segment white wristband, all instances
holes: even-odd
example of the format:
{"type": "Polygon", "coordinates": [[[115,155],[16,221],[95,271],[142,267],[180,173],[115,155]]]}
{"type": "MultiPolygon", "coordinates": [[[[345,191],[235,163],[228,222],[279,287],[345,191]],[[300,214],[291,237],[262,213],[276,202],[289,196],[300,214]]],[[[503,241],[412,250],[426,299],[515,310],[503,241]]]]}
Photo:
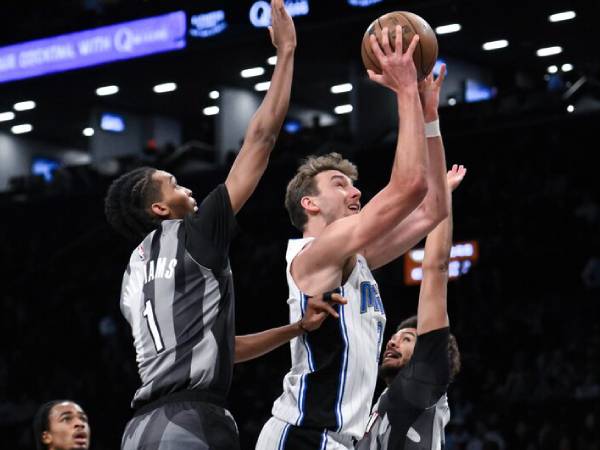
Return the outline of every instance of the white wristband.
{"type": "Polygon", "coordinates": [[[441,136],[440,126],[439,121],[439,119],[437,119],[431,122],[425,123],[425,136],[428,138],[438,137],[441,136]]]}

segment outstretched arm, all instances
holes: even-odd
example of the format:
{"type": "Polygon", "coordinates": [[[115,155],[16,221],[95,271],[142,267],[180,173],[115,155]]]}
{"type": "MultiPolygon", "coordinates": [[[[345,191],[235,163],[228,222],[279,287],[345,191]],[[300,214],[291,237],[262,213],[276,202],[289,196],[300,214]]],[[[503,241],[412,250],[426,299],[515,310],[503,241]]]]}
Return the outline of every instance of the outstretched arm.
{"type": "MultiPolygon", "coordinates": [[[[414,246],[448,215],[445,151],[441,135],[427,137],[427,148],[429,160],[429,165],[427,173],[428,191],[422,203],[407,217],[393,228],[390,232],[383,235],[376,241],[366,247],[364,254],[372,270],[380,267],[394,260],[414,246]]],[[[441,68],[439,76],[435,80],[432,73],[419,84],[419,91],[422,104],[425,123],[434,123],[439,120],[438,110],[439,104],[439,97],[447,69],[444,63],[441,68]]]]}
{"type": "Polygon", "coordinates": [[[284,326],[267,330],[254,334],[239,336],[235,336],[235,363],[239,363],[254,359],[268,353],[293,339],[305,333],[318,329],[324,321],[330,315],[336,318],[340,317],[331,304],[344,304],[348,302],[337,293],[333,293],[328,301],[324,299],[324,295],[308,298],[306,311],[302,319],[297,322],[284,326]]]}
{"type": "Polygon", "coordinates": [[[426,240],[424,258],[422,266],[423,274],[420,291],[417,314],[418,319],[417,334],[421,335],[430,331],[449,326],[447,311],[447,292],[448,270],[452,241],[452,226],[451,197],[450,193],[461,183],[466,173],[466,167],[454,165],[447,175],[447,182],[449,190],[448,197],[448,203],[450,207],[450,214],[428,236],[426,240]]]}
{"type": "Polygon", "coordinates": [[[249,198],[254,191],[267,166],[270,154],[273,148],[288,110],[290,98],[296,42],[296,34],[293,21],[285,9],[283,0],[271,0],[272,16],[272,25],[269,29],[273,44],[277,50],[277,60],[270,86],[260,106],[254,115],[248,127],[241,150],[235,160],[225,182],[231,200],[233,212],[237,213],[249,198]]]}

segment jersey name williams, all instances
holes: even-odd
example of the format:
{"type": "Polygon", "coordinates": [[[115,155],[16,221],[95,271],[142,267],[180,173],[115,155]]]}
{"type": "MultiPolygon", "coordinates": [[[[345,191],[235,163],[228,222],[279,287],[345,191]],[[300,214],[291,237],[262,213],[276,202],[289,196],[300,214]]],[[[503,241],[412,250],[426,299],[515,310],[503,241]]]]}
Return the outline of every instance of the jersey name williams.
{"type": "Polygon", "coordinates": [[[148,263],[143,266],[144,276],[144,284],[145,284],[156,279],[164,278],[165,279],[170,279],[174,276],[175,268],[178,262],[176,258],[170,259],[167,264],[167,258],[159,258],[155,261],[151,259],[148,263]]]}

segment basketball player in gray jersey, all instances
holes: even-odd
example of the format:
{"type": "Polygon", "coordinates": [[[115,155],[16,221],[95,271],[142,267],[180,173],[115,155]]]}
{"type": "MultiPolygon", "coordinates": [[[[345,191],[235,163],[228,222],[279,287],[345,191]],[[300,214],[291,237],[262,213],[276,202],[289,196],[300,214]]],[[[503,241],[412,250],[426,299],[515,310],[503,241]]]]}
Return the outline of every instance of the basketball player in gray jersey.
{"type": "MultiPolygon", "coordinates": [[[[380,368],[380,375],[388,386],[375,404],[365,435],[357,445],[356,450],[440,450],[444,448],[444,427],[451,418],[445,393],[449,383],[459,370],[460,364],[458,350],[454,337],[450,334],[447,310],[447,288],[449,259],[452,245],[452,212],[427,236],[423,264],[423,275],[416,318],[404,320],[387,344],[380,368]]],[[[455,165],[447,174],[449,188],[453,190],[460,184],[466,173],[466,169],[455,165]]],[[[451,200],[448,194],[449,205],[451,200]]]]}
{"type": "Polygon", "coordinates": [[[139,168],[120,177],[109,187],[105,208],[108,221],[119,231],[140,243],[133,252],[123,278],[120,309],[131,326],[141,384],[131,401],[136,414],[126,427],[122,441],[122,450],[229,449],[240,448],[235,421],[224,407],[231,381],[234,358],[234,299],[232,275],[228,259],[229,246],[236,229],[235,215],[250,197],[264,172],[289,106],[296,38],[295,27],[281,0],[272,0],[271,40],[277,51],[277,61],[269,89],[248,127],[242,147],[224,183],[216,188],[198,205],[190,190],[179,185],[173,175],[153,168],[139,168]]]}

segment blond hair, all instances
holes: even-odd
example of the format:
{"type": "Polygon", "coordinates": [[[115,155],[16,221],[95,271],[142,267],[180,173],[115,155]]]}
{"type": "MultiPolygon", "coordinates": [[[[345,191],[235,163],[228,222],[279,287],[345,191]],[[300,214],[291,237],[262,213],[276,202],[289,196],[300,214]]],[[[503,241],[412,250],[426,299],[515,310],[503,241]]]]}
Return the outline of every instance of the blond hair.
{"type": "Polygon", "coordinates": [[[356,181],[358,177],[358,171],[356,166],[348,160],[343,158],[339,153],[334,152],[321,156],[316,156],[312,155],[307,158],[298,169],[296,174],[288,184],[285,199],[285,205],[292,223],[298,230],[303,231],[308,220],[308,216],[301,204],[301,200],[304,196],[319,195],[318,189],[314,180],[315,176],[323,171],[332,170],[337,170],[349,177],[352,181],[356,181]]]}

